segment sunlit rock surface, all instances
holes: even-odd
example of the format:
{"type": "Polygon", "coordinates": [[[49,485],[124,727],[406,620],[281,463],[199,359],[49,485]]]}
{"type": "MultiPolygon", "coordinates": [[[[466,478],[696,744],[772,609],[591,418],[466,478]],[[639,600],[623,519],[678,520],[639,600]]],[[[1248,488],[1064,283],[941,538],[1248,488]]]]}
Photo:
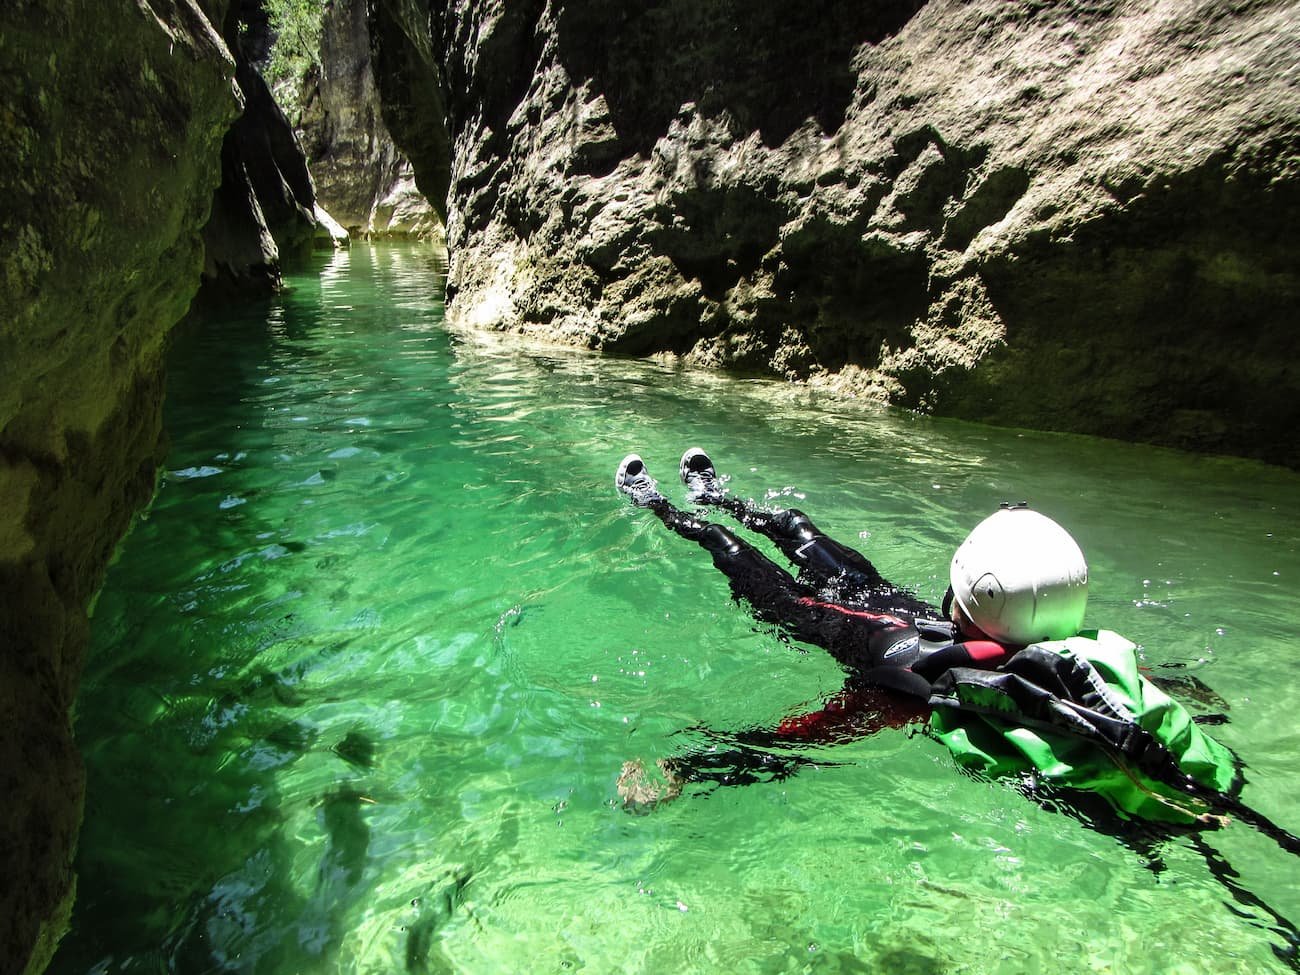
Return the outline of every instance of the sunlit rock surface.
{"type": "Polygon", "coordinates": [[[315,182],[318,200],[349,232],[363,236],[380,235],[441,239],[441,220],[415,184],[410,164],[395,146],[383,120],[372,72],[365,0],[335,0],[325,11],[320,54],[321,64],[304,83],[302,114],[297,126],[315,182]]]}
{"type": "Polygon", "coordinates": [[[451,321],[634,354],[672,352],[693,363],[753,369],[917,408],[998,423],[1086,432],[1297,463],[1296,297],[1300,297],[1300,60],[1300,6],[1293,2],[1036,2],[698,3],[679,0],[633,5],[585,0],[479,3],[375,0],[371,28],[386,119],[427,194],[446,203],[451,321]]]}
{"type": "Polygon", "coordinates": [[[0,238],[0,495],[0,893],[0,972],[42,970],[67,924],[75,884],[71,867],[83,801],[83,770],[72,740],[71,714],[87,633],[87,606],[130,519],[152,494],[159,451],[163,338],[185,311],[199,282],[203,253],[200,236],[218,179],[221,138],[239,110],[232,84],[234,64],[217,28],[224,4],[176,0],[65,0],[61,2],[0,4],[0,238]]]}

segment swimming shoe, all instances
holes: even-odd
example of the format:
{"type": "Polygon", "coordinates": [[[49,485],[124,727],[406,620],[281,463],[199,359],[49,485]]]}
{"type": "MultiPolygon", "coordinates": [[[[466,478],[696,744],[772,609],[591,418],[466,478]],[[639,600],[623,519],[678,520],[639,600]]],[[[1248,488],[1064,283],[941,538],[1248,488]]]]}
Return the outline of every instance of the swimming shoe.
{"type": "Polygon", "coordinates": [[[705,451],[697,447],[692,447],[683,454],[679,468],[681,479],[688,489],[687,497],[690,502],[704,504],[716,503],[723,498],[723,487],[711,460],[705,451]]]}
{"type": "Polygon", "coordinates": [[[640,456],[633,453],[626,456],[619,465],[616,475],[615,482],[617,489],[628,496],[635,505],[644,507],[652,500],[660,497],[655,479],[650,476],[640,456]]]}

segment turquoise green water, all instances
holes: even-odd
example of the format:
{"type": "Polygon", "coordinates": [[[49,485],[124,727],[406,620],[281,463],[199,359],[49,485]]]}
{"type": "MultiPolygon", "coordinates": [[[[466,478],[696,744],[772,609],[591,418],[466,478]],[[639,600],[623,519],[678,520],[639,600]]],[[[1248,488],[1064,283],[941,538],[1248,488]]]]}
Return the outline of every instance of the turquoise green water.
{"type": "MultiPolygon", "coordinates": [[[[682,728],[768,726],[838,690],[841,675],[824,652],[801,653],[753,624],[704,555],[613,492],[613,468],[633,448],[670,487],[683,448],[706,444],[738,494],[804,507],[831,533],[865,549],[889,575],[937,601],[953,546],[998,500],[1027,498],[1072,529],[1093,565],[1090,620],[1137,639],[1155,672],[1196,676],[1228,702],[1230,723],[1212,730],[1248,762],[1247,802],[1300,831],[1295,634],[1300,627],[1300,477],[1277,469],[1084,439],[1001,430],[827,403],[783,386],[450,334],[442,328],[437,264],[424,249],[358,246],[293,277],[291,294],[183,328],[170,359],[168,470],[153,508],[128,539],[99,602],[76,727],[90,775],[77,910],[54,972],[1205,972],[1289,971],[1274,918],[1221,885],[1187,836],[1159,840],[1150,855],[999,784],[962,775],[935,741],[897,731],[815,753],[823,762],[788,780],[691,795],[643,816],[619,808],[614,783],[624,760],[669,755],[694,741],[682,728]]],[[[1235,883],[1282,915],[1300,919],[1298,863],[1246,825],[1204,835],[1238,875],[1235,883]]]]}

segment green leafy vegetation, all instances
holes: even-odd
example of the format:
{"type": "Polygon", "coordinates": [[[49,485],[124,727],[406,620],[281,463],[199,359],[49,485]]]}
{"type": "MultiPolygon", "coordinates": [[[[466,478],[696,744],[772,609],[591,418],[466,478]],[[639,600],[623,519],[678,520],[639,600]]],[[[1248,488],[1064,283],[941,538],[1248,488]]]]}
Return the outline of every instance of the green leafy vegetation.
{"type": "Polygon", "coordinates": [[[275,84],[299,80],[312,68],[319,65],[322,22],[328,0],[264,0],[264,6],[275,38],[264,73],[269,82],[275,84]]]}

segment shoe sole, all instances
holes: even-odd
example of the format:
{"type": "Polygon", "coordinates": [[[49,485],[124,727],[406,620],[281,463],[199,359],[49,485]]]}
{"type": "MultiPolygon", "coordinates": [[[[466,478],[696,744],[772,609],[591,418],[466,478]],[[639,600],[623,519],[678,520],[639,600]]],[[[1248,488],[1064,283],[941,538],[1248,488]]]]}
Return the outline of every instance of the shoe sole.
{"type": "Polygon", "coordinates": [[[615,487],[639,506],[645,506],[658,495],[658,483],[649,473],[642,459],[636,454],[628,454],[620,465],[615,478],[615,487]],[[638,463],[640,468],[639,473],[628,475],[628,468],[638,463]]]}
{"type": "Polygon", "coordinates": [[[711,460],[703,449],[696,447],[692,447],[683,453],[679,465],[679,474],[683,484],[688,484],[687,478],[690,471],[688,465],[689,461],[698,456],[704,456],[709,462],[709,469],[713,471],[712,479],[716,480],[717,476],[711,460]]]}
{"type": "Polygon", "coordinates": [[[641,463],[643,471],[645,468],[644,462],[638,454],[629,453],[621,462],[616,472],[615,485],[620,492],[624,492],[624,487],[627,477],[627,469],[634,462],[641,463]]]}

